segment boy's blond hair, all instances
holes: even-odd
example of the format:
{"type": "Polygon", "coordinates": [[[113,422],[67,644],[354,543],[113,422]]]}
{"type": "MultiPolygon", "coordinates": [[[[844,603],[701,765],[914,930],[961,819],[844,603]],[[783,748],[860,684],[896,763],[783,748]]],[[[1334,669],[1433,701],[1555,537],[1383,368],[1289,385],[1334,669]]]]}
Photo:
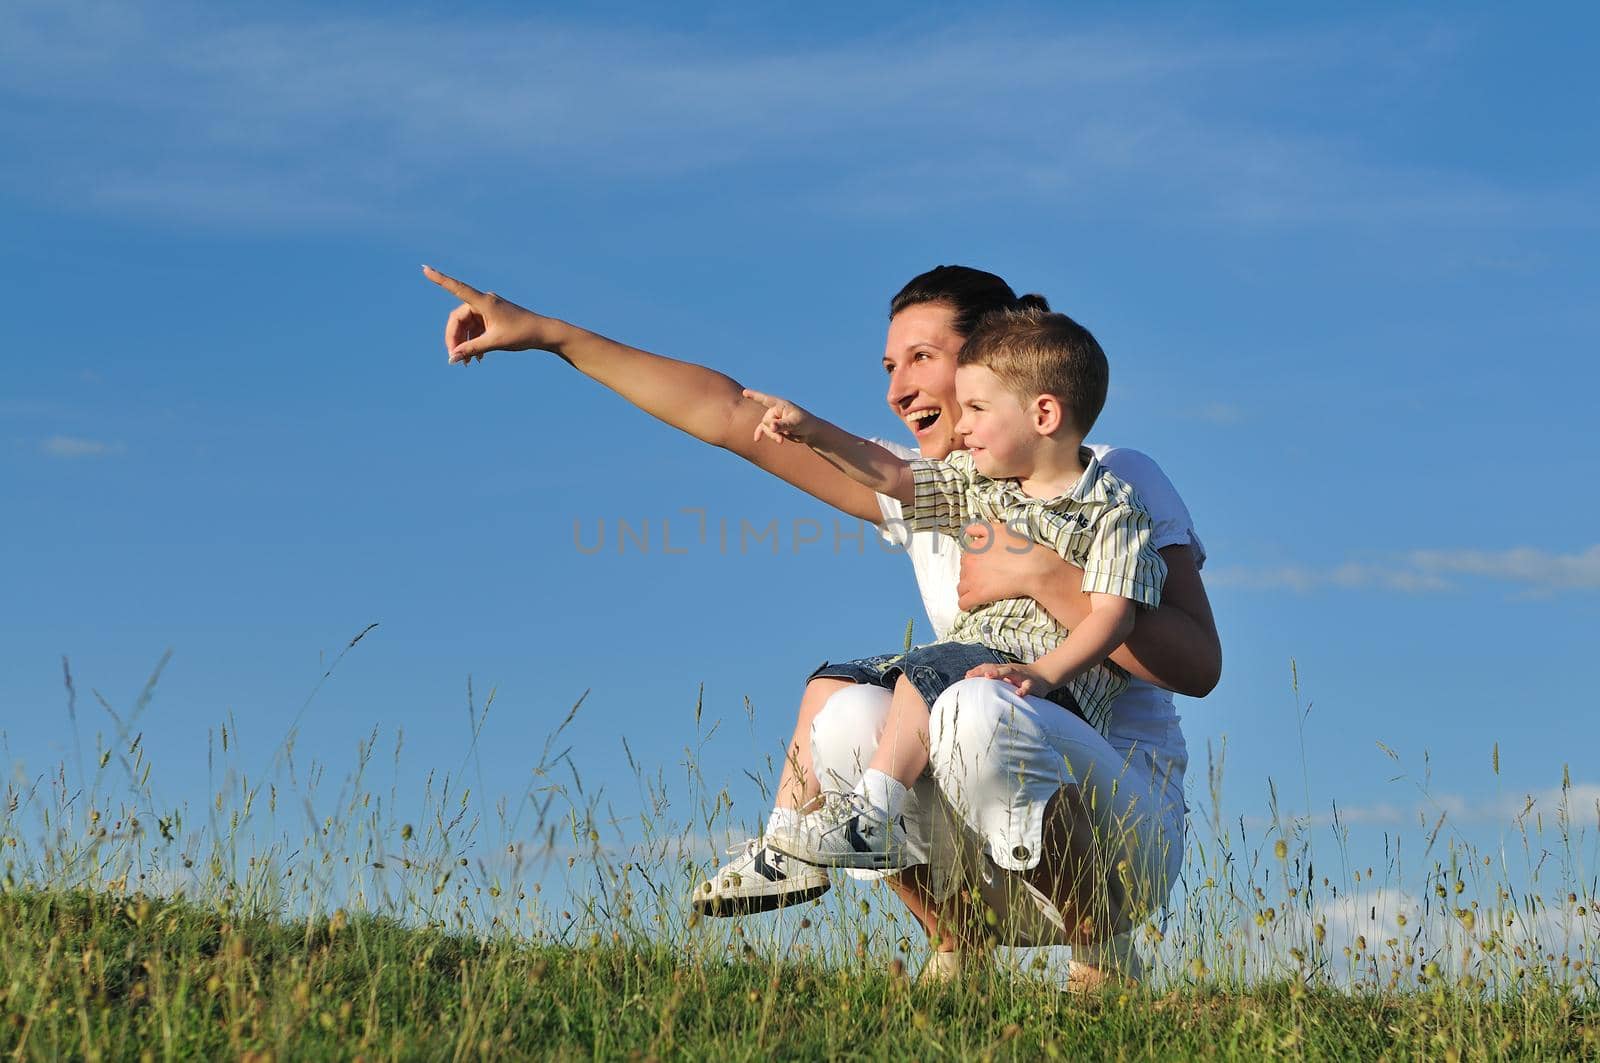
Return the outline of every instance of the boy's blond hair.
{"type": "Polygon", "coordinates": [[[958,354],[958,366],[973,365],[988,367],[1005,386],[1027,402],[1044,393],[1061,399],[1073,429],[1081,437],[1089,432],[1103,408],[1108,390],[1109,370],[1106,355],[1090,332],[1065,314],[1035,309],[1001,310],[984,317],[958,354]]]}

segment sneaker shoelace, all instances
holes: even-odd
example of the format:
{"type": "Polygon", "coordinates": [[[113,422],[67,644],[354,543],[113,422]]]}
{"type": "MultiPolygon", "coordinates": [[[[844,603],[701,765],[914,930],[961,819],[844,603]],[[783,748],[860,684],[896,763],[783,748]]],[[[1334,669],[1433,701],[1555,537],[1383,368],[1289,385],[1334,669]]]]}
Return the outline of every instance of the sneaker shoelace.
{"type": "Polygon", "coordinates": [[[823,803],[819,813],[826,813],[829,821],[819,831],[824,836],[834,835],[843,830],[857,817],[882,824],[891,839],[894,820],[883,816],[880,810],[871,805],[864,796],[854,791],[824,790],[821,795],[823,803]]]}
{"type": "MultiPolygon", "coordinates": [[[[765,848],[764,841],[759,838],[751,838],[744,842],[727,847],[726,854],[732,856],[745,856],[755,860],[760,849],[765,848]]],[[[768,848],[768,864],[775,870],[787,875],[786,858],[780,851],[768,848]]]]}
{"type": "Polygon", "coordinates": [[[877,819],[871,807],[862,795],[852,790],[829,789],[821,791],[818,812],[827,812],[842,821],[856,815],[865,814],[877,819]]]}

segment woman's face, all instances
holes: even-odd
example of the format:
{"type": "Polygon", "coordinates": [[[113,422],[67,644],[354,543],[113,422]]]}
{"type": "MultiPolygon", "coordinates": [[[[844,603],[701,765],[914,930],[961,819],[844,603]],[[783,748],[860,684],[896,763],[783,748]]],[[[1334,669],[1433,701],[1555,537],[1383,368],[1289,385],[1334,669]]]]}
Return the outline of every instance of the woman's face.
{"type": "Polygon", "coordinates": [[[889,379],[886,399],[892,410],[910,429],[924,458],[940,459],[962,446],[954,430],[961,414],[955,393],[956,358],[965,340],[951,328],[955,314],[949,306],[935,302],[907,307],[890,320],[883,363],[889,379]]]}

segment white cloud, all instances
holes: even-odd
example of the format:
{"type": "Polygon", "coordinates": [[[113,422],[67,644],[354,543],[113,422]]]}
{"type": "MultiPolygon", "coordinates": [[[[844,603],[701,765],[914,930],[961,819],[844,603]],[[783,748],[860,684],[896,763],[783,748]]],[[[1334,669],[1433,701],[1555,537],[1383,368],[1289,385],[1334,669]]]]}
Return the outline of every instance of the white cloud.
{"type": "Polygon", "coordinates": [[[121,442],[110,442],[80,437],[61,435],[54,435],[40,442],[40,451],[50,457],[69,459],[97,458],[118,455],[126,450],[121,442]]]}
{"type": "Polygon", "coordinates": [[[1591,590],[1600,589],[1600,543],[1585,550],[1570,554],[1556,554],[1532,548],[1518,548],[1500,551],[1462,550],[1429,550],[1412,552],[1409,560],[1419,571],[1441,575],[1461,575],[1514,582],[1534,591],[1591,590]]]}
{"type": "Polygon", "coordinates": [[[1466,174],[1364,161],[1360,146],[1252,120],[1226,120],[1228,94],[1312,77],[1339,82],[1399,76],[1420,60],[1449,60],[1461,42],[1415,24],[1248,36],[1073,25],[1036,16],[1028,34],[989,18],[936,28],[918,20],[827,45],[754,46],[730,33],[668,34],[534,18],[436,21],[388,11],[381,16],[236,15],[236,9],[189,5],[142,8],[80,0],[50,0],[0,8],[0,92],[11,97],[0,130],[34,145],[27,168],[10,171],[19,187],[48,187],[112,208],[262,220],[384,219],[395,204],[484,185],[530,188],[537,180],[626,175],[632,180],[714,174],[740,164],[773,168],[772,193],[854,211],[915,211],[935,203],[1013,198],[1102,215],[1109,206],[1267,224],[1409,218],[1493,219],[1558,210],[1568,226],[1593,218],[1583,189],[1511,191],[1466,174]]]}
{"type": "Polygon", "coordinates": [[[1192,415],[1197,419],[1219,426],[1232,426],[1245,420],[1245,413],[1242,407],[1236,404],[1220,402],[1209,402],[1194,410],[1192,415]]]}
{"type": "MultiPolygon", "coordinates": [[[[1578,826],[1592,825],[1600,831],[1600,783],[1575,783],[1565,788],[1551,787],[1536,791],[1516,790],[1497,795],[1472,797],[1456,793],[1426,794],[1411,802],[1376,801],[1364,804],[1337,806],[1337,821],[1341,825],[1370,824],[1419,827],[1430,832],[1442,813],[1448,824],[1484,824],[1513,829],[1519,821],[1539,815],[1550,824],[1565,814],[1578,826]]],[[[1298,820],[1313,828],[1330,826],[1337,822],[1332,809],[1298,820]]],[[[1255,815],[1244,817],[1243,822],[1252,829],[1276,828],[1279,824],[1270,817],[1255,815]]]]}
{"type": "Polygon", "coordinates": [[[1316,567],[1293,564],[1263,567],[1238,566],[1207,568],[1206,579],[1211,586],[1253,590],[1285,590],[1304,593],[1327,589],[1361,590],[1374,589],[1416,593],[1449,590],[1454,586],[1441,576],[1397,565],[1347,562],[1336,566],[1316,567]]]}
{"type": "Polygon", "coordinates": [[[1461,589],[1465,581],[1505,583],[1533,595],[1600,590],[1600,544],[1565,554],[1525,547],[1497,551],[1477,550],[1417,550],[1383,562],[1351,562],[1321,567],[1292,564],[1273,566],[1221,566],[1206,569],[1207,582],[1213,586],[1262,591],[1281,590],[1304,593],[1330,589],[1355,590],[1383,590],[1407,593],[1435,593],[1461,589]]]}

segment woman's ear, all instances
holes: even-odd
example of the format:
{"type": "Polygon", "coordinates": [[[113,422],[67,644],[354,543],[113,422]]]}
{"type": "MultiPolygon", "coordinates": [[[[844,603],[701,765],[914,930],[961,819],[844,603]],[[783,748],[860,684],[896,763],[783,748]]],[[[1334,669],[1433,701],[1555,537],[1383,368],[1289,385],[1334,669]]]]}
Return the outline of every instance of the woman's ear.
{"type": "Polygon", "coordinates": [[[1045,436],[1052,435],[1062,427],[1065,417],[1064,407],[1060,399],[1050,394],[1041,394],[1032,401],[1031,418],[1036,431],[1040,435],[1045,436]]]}

